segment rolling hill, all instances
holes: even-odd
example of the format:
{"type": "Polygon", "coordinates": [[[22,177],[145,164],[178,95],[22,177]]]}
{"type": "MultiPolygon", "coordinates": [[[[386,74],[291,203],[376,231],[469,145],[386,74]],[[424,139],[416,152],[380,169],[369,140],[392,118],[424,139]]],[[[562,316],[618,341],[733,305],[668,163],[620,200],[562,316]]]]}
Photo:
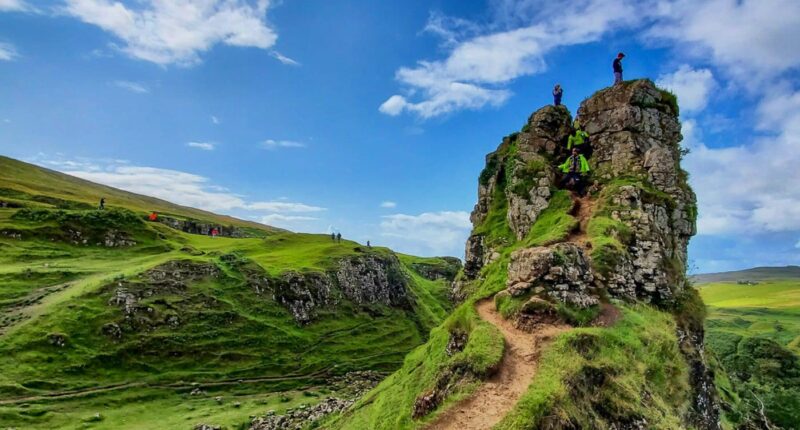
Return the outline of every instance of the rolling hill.
{"type": "Polygon", "coordinates": [[[191,428],[203,422],[233,428],[248,426],[252,416],[318,402],[342,387],[331,382],[365,371],[388,372],[400,367],[406,353],[426,340],[430,329],[440,323],[449,312],[448,285],[460,267],[460,260],[449,258],[419,258],[343,240],[339,244],[326,235],[298,234],[122,191],[3,157],[0,167],[0,428],[191,428]],[[223,237],[213,238],[205,234],[211,226],[219,226],[223,237]],[[101,195],[108,202],[105,211],[94,208],[101,195]],[[152,211],[160,213],[155,221],[147,217],[152,211]]]}

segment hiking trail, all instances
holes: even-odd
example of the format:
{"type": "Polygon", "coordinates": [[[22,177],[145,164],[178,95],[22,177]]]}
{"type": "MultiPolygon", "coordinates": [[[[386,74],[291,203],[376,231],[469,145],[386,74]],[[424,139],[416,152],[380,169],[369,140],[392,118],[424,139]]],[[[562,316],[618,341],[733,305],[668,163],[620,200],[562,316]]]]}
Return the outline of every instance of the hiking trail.
{"type": "Polygon", "coordinates": [[[496,311],[493,299],[487,299],[477,303],[476,308],[481,318],[498,328],[505,338],[505,353],[499,368],[495,374],[480,385],[472,395],[453,406],[437,417],[426,429],[431,430],[483,430],[493,427],[512,409],[527,390],[535,375],[541,351],[551,338],[570,329],[568,325],[545,325],[533,333],[525,332],[514,327],[512,321],[506,320],[496,311]]]}
{"type": "Polygon", "coordinates": [[[577,196],[573,194],[572,199],[573,203],[573,207],[570,213],[578,222],[578,228],[569,235],[565,241],[575,243],[583,248],[587,251],[591,249],[591,243],[589,242],[587,233],[588,223],[594,211],[595,202],[588,194],[582,197],[577,196]]]}

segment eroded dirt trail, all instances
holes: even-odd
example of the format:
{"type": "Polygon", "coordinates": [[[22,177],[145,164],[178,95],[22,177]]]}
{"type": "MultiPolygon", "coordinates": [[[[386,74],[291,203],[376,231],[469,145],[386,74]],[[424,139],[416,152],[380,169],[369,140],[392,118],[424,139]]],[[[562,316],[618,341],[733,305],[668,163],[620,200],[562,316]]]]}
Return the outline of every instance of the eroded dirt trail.
{"type": "Polygon", "coordinates": [[[570,214],[575,217],[579,224],[579,228],[567,237],[566,242],[572,242],[577,244],[587,250],[591,248],[587,233],[588,223],[594,211],[595,200],[594,202],[588,194],[586,196],[580,197],[573,195],[573,209],[570,214]]]}
{"type": "Polygon", "coordinates": [[[504,357],[496,374],[484,382],[480,386],[470,397],[451,407],[425,428],[429,430],[484,430],[492,428],[511,410],[529,386],[536,372],[539,356],[544,345],[554,336],[569,329],[567,325],[545,325],[532,334],[515,328],[511,322],[503,319],[495,309],[493,300],[489,299],[477,303],[477,310],[482,319],[496,326],[504,336],[506,347],[504,357]]]}

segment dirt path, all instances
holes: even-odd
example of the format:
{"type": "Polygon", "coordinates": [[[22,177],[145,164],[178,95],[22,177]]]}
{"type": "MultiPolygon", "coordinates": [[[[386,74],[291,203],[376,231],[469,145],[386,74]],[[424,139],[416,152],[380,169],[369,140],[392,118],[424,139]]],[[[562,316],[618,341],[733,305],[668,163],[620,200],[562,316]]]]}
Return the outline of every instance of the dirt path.
{"type": "Polygon", "coordinates": [[[477,303],[477,310],[482,319],[496,326],[505,338],[506,351],[499,370],[496,374],[486,381],[468,398],[444,412],[426,428],[430,430],[482,430],[489,429],[499,422],[514,406],[529,386],[536,372],[538,361],[543,345],[554,336],[569,329],[566,325],[546,326],[532,334],[516,329],[511,322],[503,319],[495,309],[493,300],[489,299],[477,303]]]}
{"type": "Polygon", "coordinates": [[[591,249],[591,245],[588,239],[587,233],[588,223],[594,211],[595,200],[594,202],[588,194],[586,196],[580,197],[572,195],[573,207],[571,214],[578,221],[579,225],[578,229],[570,234],[567,238],[565,242],[572,242],[577,244],[587,250],[591,249]]]}

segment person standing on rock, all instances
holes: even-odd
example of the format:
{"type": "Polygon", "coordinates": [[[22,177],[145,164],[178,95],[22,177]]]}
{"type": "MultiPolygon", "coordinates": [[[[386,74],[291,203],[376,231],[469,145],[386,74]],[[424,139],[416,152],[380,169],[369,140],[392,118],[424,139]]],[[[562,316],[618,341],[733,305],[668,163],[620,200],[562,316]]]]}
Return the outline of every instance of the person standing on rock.
{"type": "Polygon", "coordinates": [[[563,89],[561,88],[560,84],[556,84],[552,92],[554,99],[554,106],[560,106],[561,104],[562,97],[563,93],[563,89]]]}
{"type": "Polygon", "coordinates": [[[582,197],[585,193],[585,185],[586,180],[585,176],[590,170],[588,162],[584,156],[580,154],[577,148],[572,148],[572,154],[563,164],[559,166],[565,174],[561,182],[561,186],[565,188],[572,188],[582,197]]]}
{"type": "Polygon", "coordinates": [[[621,83],[623,80],[623,70],[621,61],[625,57],[625,53],[619,52],[617,56],[614,60],[612,64],[614,76],[614,85],[621,83]]]}
{"type": "Polygon", "coordinates": [[[567,149],[572,150],[573,148],[578,149],[579,153],[590,159],[593,152],[589,139],[589,134],[581,129],[580,121],[575,120],[574,123],[575,132],[569,136],[567,144],[567,149]]]}

